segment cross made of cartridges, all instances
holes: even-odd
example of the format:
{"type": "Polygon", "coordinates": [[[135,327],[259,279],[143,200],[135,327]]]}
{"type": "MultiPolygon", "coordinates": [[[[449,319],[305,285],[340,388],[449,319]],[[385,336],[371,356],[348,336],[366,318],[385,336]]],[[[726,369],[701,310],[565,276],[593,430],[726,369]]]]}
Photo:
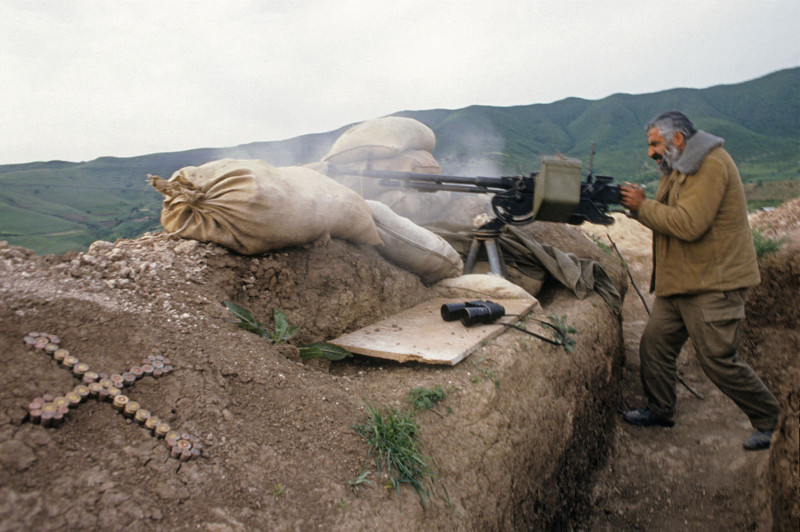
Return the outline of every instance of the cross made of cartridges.
{"type": "Polygon", "coordinates": [[[88,364],[80,361],[66,349],[60,347],[60,340],[56,335],[38,332],[32,332],[24,337],[24,344],[49,355],[64,368],[70,370],[74,376],[83,382],[72,390],[60,395],[47,393],[33,399],[28,406],[28,421],[47,427],[59,427],[74,409],[89,399],[108,402],[125,417],[132,419],[145,428],[154,437],[164,439],[172,457],[184,461],[201,456],[203,445],[197,437],[173,429],[165,422],[122,393],[123,389],[131,386],[138,380],[146,376],[159,377],[173,371],[171,361],[162,355],[150,355],[141,365],[132,367],[129,371],[119,374],[109,374],[93,372],[88,364]]]}

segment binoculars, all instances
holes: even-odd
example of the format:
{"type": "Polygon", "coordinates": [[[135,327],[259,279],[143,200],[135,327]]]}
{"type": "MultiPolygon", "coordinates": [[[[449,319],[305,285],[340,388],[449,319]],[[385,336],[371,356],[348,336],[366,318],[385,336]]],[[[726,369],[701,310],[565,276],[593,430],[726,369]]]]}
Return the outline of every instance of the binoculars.
{"type": "Polygon", "coordinates": [[[466,326],[470,326],[478,324],[488,324],[493,322],[505,315],[505,308],[501,305],[490,301],[476,300],[463,303],[447,304],[442,305],[440,312],[444,321],[450,321],[461,320],[462,324],[466,326]]]}

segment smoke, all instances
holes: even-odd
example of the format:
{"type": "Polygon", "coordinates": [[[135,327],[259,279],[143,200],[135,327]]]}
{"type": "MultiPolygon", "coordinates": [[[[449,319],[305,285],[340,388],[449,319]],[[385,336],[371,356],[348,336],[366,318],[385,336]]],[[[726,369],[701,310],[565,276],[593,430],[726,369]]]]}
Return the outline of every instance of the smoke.
{"type": "Polygon", "coordinates": [[[453,175],[476,176],[498,176],[502,173],[505,143],[503,136],[496,131],[492,124],[487,121],[482,121],[477,123],[459,124],[455,127],[443,131],[441,140],[437,139],[439,146],[437,152],[443,153],[439,161],[444,173],[453,175]]]}
{"type": "MultiPolygon", "coordinates": [[[[419,225],[458,230],[471,229],[473,217],[483,213],[491,213],[491,195],[445,191],[421,192],[414,189],[383,186],[378,178],[356,176],[359,169],[387,170],[407,172],[454,175],[470,177],[479,176],[499,176],[502,168],[504,138],[486,121],[445,124],[436,139],[436,153],[442,154],[438,160],[429,153],[420,154],[418,142],[406,142],[407,131],[390,121],[378,123],[386,124],[386,129],[375,128],[375,123],[358,131],[375,131],[375,136],[364,136],[349,130],[348,140],[358,139],[356,143],[345,143],[346,163],[338,163],[340,174],[331,177],[368,199],[377,200],[389,206],[394,212],[411,220],[419,225]],[[382,148],[395,155],[370,160],[382,148]],[[407,144],[418,148],[398,153],[393,148],[407,144]],[[341,175],[342,164],[353,169],[353,175],[341,175]],[[360,159],[354,154],[364,153],[360,159]]],[[[314,142],[314,146],[297,143],[292,150],[270,154],[274,159],[265,159],[271,164],[305,164],[323,173],[328,173],[328,164],[319,161],[326,154],[335,161],[337,156],[328,152],[342,135],[332,135],[324,139],[312,136],[301,138],[304,142],[314,142]]]]}

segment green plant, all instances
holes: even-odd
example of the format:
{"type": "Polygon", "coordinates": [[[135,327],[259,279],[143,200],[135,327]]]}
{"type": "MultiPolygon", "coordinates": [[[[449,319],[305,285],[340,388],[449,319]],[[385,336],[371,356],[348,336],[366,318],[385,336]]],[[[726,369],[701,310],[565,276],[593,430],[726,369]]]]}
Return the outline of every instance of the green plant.
{"type": "Polygon", "coordinates": [[[500,381],[497,377],[495,371],[491,368],[481,368],[477,366],[486,359],[482,357],[476,361],[469,360],[471,364],[477,373],[471,379],[473,383],[481,382],[482,378],[486,378],[494,382],[496,388],[500,388],[500,381]]]}
{"type": "Polygon", "coordinates": [[[591,234],[590,236],[595,243],[600,249],[606,253],[611,254],[612,254],[612,252],[611,247],[604,243],[599,236],[591,234]]]}
{"type": "Polygon", "coordinates": [[[236,319],[231,321],[240,327],[261,337],[268,337],[268,332],[253,316],[251,312],[236,304],[230,301],[223,301],[223,304],[236,319]]]}
{"type": "Polygon", "coordinates": [[[273,344],[279,344],[286,341],[295,335],[300,327],[290,325],[287,317],[283,312],[276,308],[273,311],[275,326],[274,332],[267,329],[255,319],[250,311],[230,301],[224,301],[223,304],[236,319],[231,321],[240,327],[261,337],[268,337],[273,344]]]}
{"type": "MultiPolygon", "coordinates": [[[[259,336],[268,338],[272,343],[277,345],[290,339],[298,332],[299,327],[290,325],[287,316],[278,309],[274,309],[274,317],[275,327],[274,331],[270,331],[257,321],[250,311],[230,301],[224,301],[223,304],[236,319],[231,321],[240,327],[259,336]]],[[[336,345],[324,342],[298,346],[300,357],[305,360],[312,359],[342,360],[354,356],[350,352],[336,345]]]]}
{"type": "Polygon", "coordinates": [[[415,491],[425,507],[430,495],[435,476],[431,458],[421,452],[419,438],[420,426],[415,422],[412,414],[404,413],[388,407],[381,409],[367,403],[365,406],[367,413],[365,422],[351,427],[368,445],[368,459],[372,455],[379,475],[382,471],[387,477],[388,482],[399,494],[402,484],[409,484],[415,491]]]}
{"type": "Polygon", "coordinates": [[[270,332],[270,338],[273,344],[279,344],[289,339],[295,335],[299,329],[299,327],[290,325],[287,317],[283,312],[276,308],[274,312],[275,331],[270,332]]]}
{"type": "Polygon", "coordinates": [[[348,483],[353,491],[357,493],[362,484],[371,485],[371,483],[366,477],[369,475],[370,471],[365,469],[355,478],[348,481],[348,483]]]}
{"type": "Polygon", "coordinates": [[[353,354],[343,348],[330,343],[320,342],[299,347],[299,354],[301,358],[305,360],[312,359],[323,359],[335,361],[342,360],[353,356],[353,354]]]}
{"type": "Polygon", "coordinates": [[[777,252],[785,240],[785,238],[775,239],[765,237],[758,228],[754,228],[752,231],[754,245],[758,259],[760,259],[765,256],[777,252]]]}
{"type": "Polygon", "coordinates": [[[565,350],[569,352],[574,352],[577,341],[570,335],[579,332],[575,328],[567,324],[567,316],[565,315],[560,317],[554,314],[548,315],[548,319],[551,324],[553,329],[557,332],[556,337],[565,350]]]}
{"type": "Polygon", "coordinates": [[[435,404],[443,400],[447,397],[447,392],[443,389],[441,385],[436,385],[435,387],[430,389],[422,387],[412,387],[408,393],[406,399],[416,410],[432,409],[435,404]]]}
{"type": "Polygon", "coordinates": [[[285,489],[282,483],[278,483],[274,485],[273,490],[273,496],[277,498],[281,498],[283,497],[285,493],[285,489]]]}

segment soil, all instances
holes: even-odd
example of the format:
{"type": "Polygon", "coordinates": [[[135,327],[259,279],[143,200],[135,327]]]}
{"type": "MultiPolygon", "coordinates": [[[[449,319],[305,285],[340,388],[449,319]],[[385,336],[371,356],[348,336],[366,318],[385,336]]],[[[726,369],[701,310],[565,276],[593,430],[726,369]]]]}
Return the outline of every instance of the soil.
{"type": "MultiPolygon", "coordinates": [[[[706,378],[694,356],[691,346],[684,349],[679,360],[679,371],[684,381],[704,398],[700,400],[685,387],[678,385],[678,411],[674,428],[638,428],[619,422],[614,430],[613,452],[599,474],[592,493],[592,511],[579,527],[586,530],[713,530],[798,530],[800,526],[800,500],[798,423],[800,376],[800,197],[770,212],[762,212],[751,217],[751,225],[770,238],[785,239],[779,252],[760,260],[762,283],[750,291],[746,312],[745,340],[740,355],[754,368],[781,403],[781,417],[771,451],[745,452],[741,442],[753,432],[746,416],[706,378]]],[[[621,412],[645,405],[639,382],[638,341],[648,313],[639,297],[632,289],[624,305],[625,363],[621,412]]],[[[650,272],[650,239],[635,222],[620,217],[609,233],[619,246],[649,307],[654,297],[648,292],[650,272]]],[[[605,236],[605,228],[593,228],[593,234],[605,236]]]]}
{"type": "MultiPolygon", "coordinates": [[[[744,354],[781,399],[783,417],[771,452],[745,453],[740,443],[750,432],[745,418],[703,377],[690,355],[680,364],[684,379],[706,398],[702,402],[680,389],[679,423],[672,429],[639,429],[619,424],[619,412],[641,402],[635,346],[646,316],[633,289],[627,295],[621,321],[595,293],[583,300],[548,282],[539,296],[544,314],[568,315],[579,342],[574,354],[509,330],[454,367],[402,364],[359,357],[336,362],[300,359],[298,345],[334,338],[428,299],[432,292],[418,278],[386,261],[373,249],[338,240],[247,258],[219,246],[150,233],[138,239],[94,243],[86,253],[42,257],[22,248],[0,244],[0,342],[5,370],[0,376],[0,530],[54,530],[88,528],[106,530],[261,530],[446,529],[450,530],[690,528],[767,529],[797,523],[797,298],[799,235],[795,232],[765,268],[764,291],[751,294],[750,312],[765,319],[752,322],[744,354]],[[180,433],[200,454],[173,459],[169,445],[104,402],[91,399],[71,409],[60,427],[45,427],[30,420],[27,406],[34,397],[71,391],[80,381],[44,351],[24,343],[31,331],[58,335],[59,345],[100,373],[122,373],[152,357],[167,358],[174,371],[142,378],[121,391],[180,433]],[[367,457],[367,446],[350,427],[364,421],[364,403],[407,411],[406,394],[412,386],[446,387],[449,396],[435,409],[416,413],[424,451],[433,458],[438,477],[424,506],[412,489],[390,490],[367,457]],[[252,311],[256,319],[271,329],[274,309],[281,309],[300,332],[287,343],[276,345],[233,324],[222,302],[230,300],[252,311]],[[768,288],[782,286],[781,298],[768,288]],[[355,481],[366,470],[366,483],[355,481]]],[[[577,228],[536,223],[525,227],[531,237],[601,262],[624,295],[626,290],[625,269],[577,228]]],[[[612,234],[644,293],[649,272],[649,245],[645,231],[620,221],[612,234]]]]}

